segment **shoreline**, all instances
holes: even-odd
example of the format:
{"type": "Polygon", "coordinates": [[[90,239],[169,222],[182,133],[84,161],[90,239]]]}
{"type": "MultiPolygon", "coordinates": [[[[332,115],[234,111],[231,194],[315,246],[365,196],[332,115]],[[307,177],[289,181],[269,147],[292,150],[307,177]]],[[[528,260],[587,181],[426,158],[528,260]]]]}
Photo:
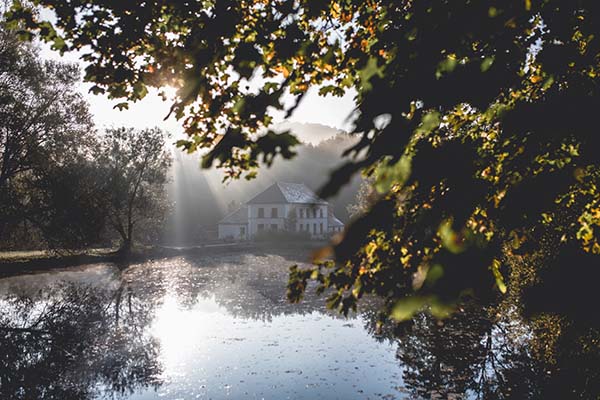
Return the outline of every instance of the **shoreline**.
{"type": "Polygon", "coordinates": [[[328,244],[328,242],[318,241],[304,241],[302,242],[243,242],[221,243],[192,246],[158,246],[136,249],[130,254],[125,256],[112,249],[94,252],[90,249],[77,254],[55,254],[38,252],[39,255],[3,258],[0,252],[0,278],[24,274],[29,274],[90,264],[105,263],[112,263],[123,269],[134,263],[144,262],[148,260],[173,257],[185,255],[206,255],[269,249],[283,250],[290,249],[316,250],[328,244]]]}

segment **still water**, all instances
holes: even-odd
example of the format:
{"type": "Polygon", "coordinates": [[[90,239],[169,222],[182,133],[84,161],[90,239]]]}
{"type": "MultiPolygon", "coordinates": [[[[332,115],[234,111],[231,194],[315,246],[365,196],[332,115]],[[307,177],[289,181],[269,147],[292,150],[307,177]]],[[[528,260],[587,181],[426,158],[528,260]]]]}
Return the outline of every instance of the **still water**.
{"type": "Polygon", "coordinates": [[[451,317],[441,322],[424,314],[405,324],[377,324],[377,301],[363,298],[364,308],[346,319],[324,308],[324,299],[309,292],[301,304],[289,304],[284,297],[289,265],[304,263],[308,256],[297,251],[254,251],[244,254],[184,256],[147,262],[121,269],[110,263],[0,279],[0,399],[53,399],[82,400],[105,399],[379,399],[597,399],[600,394],[600,337],[597,327],[581,327],[550,316],[532,322],[519,318],[517,305],[508,303],[487,307],[465,305],[451,317]]]}
{"type": "Polygon", "coordinates": [[[309,298],[300,305],[289,305],[284,297],[288,266],[298,262],[296,255],[240,254],[189,258],[181,257],[133,265],[122,271],[111,265],[91,265],[75,269],[0,279],[2,352],[5,356],[0,379],[2,398],[50,398],[205,399],[236,398],[303,399],[400,398],[403,392],[402,369],[396,357],[396,344],[370,335],[363,316],[355,315],[346,319],[324,309],[323,299],[309,298]]]}

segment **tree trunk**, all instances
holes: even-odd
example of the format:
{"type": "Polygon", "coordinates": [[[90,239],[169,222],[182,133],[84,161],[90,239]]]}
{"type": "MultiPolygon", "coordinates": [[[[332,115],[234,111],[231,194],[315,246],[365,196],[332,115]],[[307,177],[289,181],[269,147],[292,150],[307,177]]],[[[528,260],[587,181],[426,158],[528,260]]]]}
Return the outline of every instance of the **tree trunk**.
{"type": "Polygon", "coordinates": [[[128,255],[131,253],[132,247],[132,240],[130,235],[129,237],[123,238],[123,241],[120,248],[118,252],[123,255],[128,255]]]}
{"type": "Polygon", "coordinates": [[[127,220],[127,224],[125,228],[122,223],[119,217],[114,225],[114,226],[120,235],[122,240],[118,253],[122,256],[126,257],[130,255],[133,247],[133,224],[131,214],[129,214],[127,220]]]}

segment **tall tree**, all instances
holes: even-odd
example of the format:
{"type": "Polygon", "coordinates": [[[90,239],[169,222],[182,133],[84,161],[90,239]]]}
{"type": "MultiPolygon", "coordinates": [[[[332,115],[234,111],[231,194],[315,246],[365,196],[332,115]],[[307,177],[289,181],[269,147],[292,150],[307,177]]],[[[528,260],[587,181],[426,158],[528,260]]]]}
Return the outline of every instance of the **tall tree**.
{"type": "Polygon", "coordinates": [[[117,232],[121,239],[121,251],[130,252],[135,237],[141,238],[152,234],[160,224],[168,205],[165,185],[167,181],[168,168],[171,162],[170,152],[166,149],[165,133],[158,128],[141,130],[131,128],[108,129],[100,140],[100,149],[97,160],[100,165],[105,169],[106,179],[105,193],[109,224],[117,232]]]}
{"type": "Polygon", "coordinates": [[[93,159],[84,158],[62,165],[46,164],[42,171],[37,172],[37,181],[34,187],[29,191],[30,199],[28,208],[35,211],[33,219],[34,225],[40,232],[45,241],[45,245],[56,251],[74,249],[86,249],[92,246],[108,244],[106,233],[107,216],[106,197],[105,174],[102,167],[93,159]]]}
{"type": "Polygon", "coordinates": [[[261,156],[270,162],[275,155],[293,156],[290,146],[296,143],[288,134],[255,134],[271,122],[270,109],[283,109],[281,98],[288,90],[300,100],[310,85],[321,85],[321,94],[341,95],[348,87],[356,90],[357,115],[354,132],[362,139],[346,153],[351,158],[332,175],[320,194],[332,195],[358,171],[396,178],[376,183],[381,195],[376,203],[347,229],[344,239],[333,248],[338,263],[313,271],[294,271],[290,294],[297,299],[310,276],[333,290],[329,304],[346,312],[367,292],[387,299],[382,311],[402,320],[425,306],[441,316],[466,293],[487,299],[507,290],[506,272],[521,256],[568,279],[571,265],[548,260],[578,259],[585,286],[581,296],[571,296],[576,286],[565,287],[565,296],[589,304],[594,289],[588,284],[598,278],[597,258],[583,253],[600,253],[600,244],[596,234],[600,226],[599,164],[595,112],[599,105],[600,5],[594,0],[555,1],[531,0],[510,2],[459,0],[289,1],[229,0],[193,3],[161,0],[138,3],[38,0],[35,4],[56,10],[56,24],[39,19],[18,0],[8,17],[42,36],[60,50],[88,48],[86,79],[95,83],[93,90],[132,102],[145,96],[148,86],[172,85],[179,89],[171,112],[182,122],[191,139],[178,143],[189,151],[209,147],[204,166],[218,162],[233,178],[253,169],[261,156]],[[263,86],[251,91],[248,80],[263,86]]]}
{"type": "MultiPolygon", "coordinates": [[[[48,198],[48,176],[60,171],[68,171],[68,166],[89,160],[93,141],[93,127],[86,103],[75,87],[80,78],[78,65],[41,60],[37,51],[31,44],[20,42],[14,31],[5,28],[3,21],[0,25],[0,205],[0,241],[5,245],[9,240],[10,232],[23,224],[34,230],[42,231],[42,236],[48,238],[43,229],[49,222],[46,217],[50,208],[63,207],[59,202],[51,206],[42,200],[48,198]]],[[[84,226],[90,219],[72,220],[72,227],[83,231],[89,228],[84,226]]]]}

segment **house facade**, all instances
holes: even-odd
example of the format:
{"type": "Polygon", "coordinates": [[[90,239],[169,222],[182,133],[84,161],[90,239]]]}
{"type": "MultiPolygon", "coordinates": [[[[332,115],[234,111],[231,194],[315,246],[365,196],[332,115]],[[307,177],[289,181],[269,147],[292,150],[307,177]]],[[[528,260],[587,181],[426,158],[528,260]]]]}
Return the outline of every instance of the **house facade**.
{"type": "Polygon", "coordinates": [[[219,238],[224,239],[229,238],[239,240],[251,239],[264,232],[286,231],[291,232],[305,232],[312,238],[326,238],[337,232],[341,232],[344,224],[334,216],[329,204],[318,196],[303,184],[294,183],[276,182],[265,190],[254,197],[237,210],[229,214],[219,222],[219,238]]]}
{"type": "Polygon", "coordinates": [[[246,240],[248,237],[248,207],[244,205],[238,209],[228,214],[218,223],[218,238],[223,239],[246,240]]]}

